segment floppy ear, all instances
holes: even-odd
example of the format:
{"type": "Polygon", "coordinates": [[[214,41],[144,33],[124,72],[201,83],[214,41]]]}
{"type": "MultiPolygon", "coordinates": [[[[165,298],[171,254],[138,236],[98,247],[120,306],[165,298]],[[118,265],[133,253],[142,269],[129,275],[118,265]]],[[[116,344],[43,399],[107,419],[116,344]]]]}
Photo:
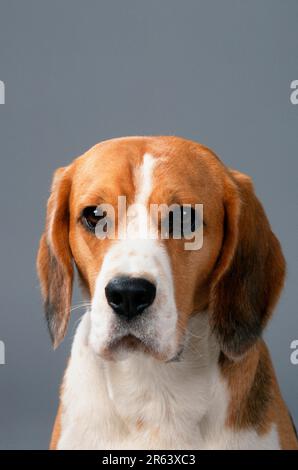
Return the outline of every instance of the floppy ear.
{"type": "Polygon", "coordinates": [[[55,348],[59,345],[65,335],[70,314],[73,274],[72,256],[69,244],[69,197],[71,185],[71,177],[69,167],[58,169],[54,175],[51,192],[47,206],[46,226],[40,242],[37,259],[37,268],[44,300],[44,304],[46,319],[53,344],[55,348]]]}
{"type": "Polygon", "coordinates": [[[245,353],[256,341],[260,337],[274,306],[277,301],[284,282],[285,272],[285,262],[279,242],[271,230],[268,220],[260,203],[256,197],[250,178],[238,172],[230,171],[230,178],[227,178],[225,192],[225,232],[221,254],[216,267],[213,279],[210,302],[211,310],[211,325],[219,341],[222,351],[232,359],[245,353]]]}

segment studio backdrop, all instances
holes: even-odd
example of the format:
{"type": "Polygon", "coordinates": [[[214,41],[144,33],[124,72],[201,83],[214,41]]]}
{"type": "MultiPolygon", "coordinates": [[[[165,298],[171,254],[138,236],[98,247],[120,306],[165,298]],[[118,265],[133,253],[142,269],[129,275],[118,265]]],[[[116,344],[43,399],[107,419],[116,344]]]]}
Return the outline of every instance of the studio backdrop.
{"type": "MultiPolygon", "coordinates": [[[[283,394],[294,420],[298,424],[298,334],[297,289],[298,267],[297,250],[298,98],[296,91],[298,84],[298,2],[294,0],[198,0],[127,0],[77,1],[1,0],[0,9],[0,203],[1,211],[0,250],[1,254],[0,311],[0,449],[47,449],[58,403],[59,388],[77,323],[85,309],[73,309],[66,339],[57,350],[53,351],[45,322],[35,265],[39,239],[44,227],[46,203],[54,170],[67,164],[99,141],[118,136],[141,135],[178,135],[200,142],[213,149],[228,166],[250,175],[273,228],[281,243],[287,262],[287,277],[284,291],[265,335],[283,394]]],[[[79,305],[82,296],[76,287],[72,305],[79,305]]]]}

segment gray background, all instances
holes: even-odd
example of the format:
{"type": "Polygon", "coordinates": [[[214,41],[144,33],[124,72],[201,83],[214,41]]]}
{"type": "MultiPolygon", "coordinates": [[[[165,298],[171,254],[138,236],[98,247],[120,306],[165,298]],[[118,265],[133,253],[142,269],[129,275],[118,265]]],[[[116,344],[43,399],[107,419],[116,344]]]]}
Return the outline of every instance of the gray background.
{"type": "Polygon", "coordinates": [[[288,279],[280,304],[266,334],[284,396],[294,417],[298,423],[298,367],[290,364],[290,342],[298,337],[297,298],[298,265],[296,252],[297,234],[297,192],[298,107],[290,103],[290,82],[298,77],[298,0],[205,0],[183,0],[31,1],[0,0],[0,78],[6,84],[6,104],[0,106],[0,184],[1,256],[0,340],[5,341],[7,365],[0,367],[0,448],[47,448],[57,403],[58,388],[74,333],[75,323],[83,312],[75,310],[65,343],[53,353],[43,317],[35,266],[36,252],[44,221],[44,211],[53,170],[65,164],[100,140],[116,136],[136,134],[176,134],[197,140],[213,148],[227,164],[251,175],[276,233],[280,238],[288,263],[288,279]]]}

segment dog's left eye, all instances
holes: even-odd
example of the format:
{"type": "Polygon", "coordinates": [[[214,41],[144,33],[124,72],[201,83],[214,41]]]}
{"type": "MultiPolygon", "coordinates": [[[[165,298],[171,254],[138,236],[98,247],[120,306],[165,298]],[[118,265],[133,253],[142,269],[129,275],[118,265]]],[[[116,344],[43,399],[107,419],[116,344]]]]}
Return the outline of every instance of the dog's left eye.
{"type": "Polygon", "coordinates": [[[90,231],[94,233],[97,224],[104,216],[104,214],[98,214],[98,211],[96,206],[90,206],[85,208],[84,208],[81,215],[81,220],[84,226],[90,231]]]}
{"type": "Polygon", "coordinates": [[[185,205],[176,207],[176,209],[169,212],[168,217],[165,218],[162,223],[162,228],[163,232],[167,235],[166,238],[181,238],[189,236],[193,234],[198,228],[201,222],[200,217],[196,210],[189,205],[185,205]]]}
{"type": "Polygon", "coordinates": [[[187,236],[193,233],[197,230],[198,226],[197,227],[198,221],[198,215],[194,208],[187,206],[181,206],[181,228],[182,236],[187,236]]]}

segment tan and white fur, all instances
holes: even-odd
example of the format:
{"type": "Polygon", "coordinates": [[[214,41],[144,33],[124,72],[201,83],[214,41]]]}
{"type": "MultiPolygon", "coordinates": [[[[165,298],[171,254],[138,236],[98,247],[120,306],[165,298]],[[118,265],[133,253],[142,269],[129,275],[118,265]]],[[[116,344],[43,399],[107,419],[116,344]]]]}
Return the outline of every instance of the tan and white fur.
{"type": "Polygon", "coordinates": [[[60,405],[54,428],[51,449],[298,449],[297,440],[290,417],[279,390],[268,351],[262,339],[262,335],[284,282],[285,264],[279,243],[273,233],[248,177],[225,167],[211,151],[197,143],[174,137],[129,137],[102,142],[67,167],[56,172],[48,205],[46,228],[41,240],[38,256],[38,268],[50,332],[55,346],[64,338],[70,313],[73,267],[77,269],[89,306],[78,327],[61,389],[60,405]],[[154,203],[204,204],[204,243],[199,251],[184,250],[184,240],[162,240],[143,236],[142,230],[149,215],[149,204],[154,203]],[[146,279],[156,285],[156,296],[151,306],[131,322],[124,321],[113,312],[106,299],[105,286],[118,275],[146,279]],[[118,195],[125,195],[128,201],[128,238],[121,240],[99,240],[82,225],[81,215],[85,207],[96,206],[103,201],[116,207],[118,195]]]}

